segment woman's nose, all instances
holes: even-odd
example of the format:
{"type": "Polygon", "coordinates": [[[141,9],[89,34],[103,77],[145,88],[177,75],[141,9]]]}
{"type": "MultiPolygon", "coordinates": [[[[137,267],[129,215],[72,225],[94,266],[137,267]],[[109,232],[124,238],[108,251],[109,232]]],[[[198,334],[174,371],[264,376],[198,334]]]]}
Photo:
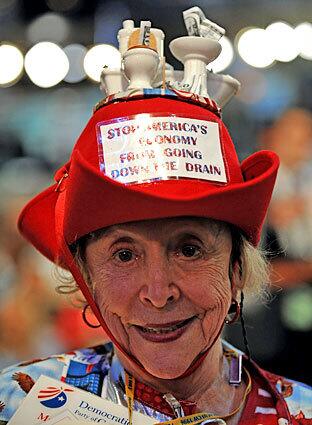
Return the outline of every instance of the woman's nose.
{"type": "Polygon", "coordinates": [[[153,258],[147,268],[146,275],[142,277],[144,278],[139,294],[140,301],[147,306],[153,306],[159,309],[164,307],[168,304],[172,303],[178,300],[180,296],[180,291],[178,287],[174,282],[174,279],[170,270],[170,265],[168,262],[167,258],[153,258]]]}

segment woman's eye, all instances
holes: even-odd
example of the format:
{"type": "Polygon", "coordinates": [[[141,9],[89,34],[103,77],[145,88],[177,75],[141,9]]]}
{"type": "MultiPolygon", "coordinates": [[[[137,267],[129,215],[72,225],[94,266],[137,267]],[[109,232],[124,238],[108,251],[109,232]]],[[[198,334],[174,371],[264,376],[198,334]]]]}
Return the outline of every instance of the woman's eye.
{"type": "Polygon", "coordinates": [[[181,249],[181,253],[186,257],[192,257],[197,256],[200,252],[200,248],[194,245],[184,245],[181,249]]]}
{"type": "Polygon", "coordinates": [[[115,255],[119,260],[123,262],[127,262],[131,261],[134,257],[134,255],[132,251],[125,249],[118,251],[115,255]]]}

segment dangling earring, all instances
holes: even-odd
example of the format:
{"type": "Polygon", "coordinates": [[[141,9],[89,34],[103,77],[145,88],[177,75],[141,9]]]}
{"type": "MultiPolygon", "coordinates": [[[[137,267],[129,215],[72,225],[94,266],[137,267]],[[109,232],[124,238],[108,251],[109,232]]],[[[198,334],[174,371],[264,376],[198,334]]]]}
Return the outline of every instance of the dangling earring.
{"type": "Polygon", "coordinates": [[[245,323],[243,315],[243,311],[244,295],[243,291],[241,291],[240,308],[240,318],[242,330],[244,346],[245,346],[245,351],[247,356],[250,361],[251,359],[251,355],[247,338],[247,333],[245,325],[245,323]]]}
{"type": "Polygon", "coordinates": [[[237,320],[240,315],[240,306],[237,300],[233,299],[232,300],[231,305],[228,312],[228,315],[233,315],[233,317],[226,317],[225,321],[225,324],[231,324],[237,321],[237,320]]]}
{"type": "Polygon", "coordinates": [[[82,312],[82,316],[83,320],[86,324],[88,327],[93,328],[98,328],[102,325],[99,325],[101,324],[95,325],[91,323],[87,320],[86,313],[89,306],[90,308],[89,304],[86,304],[83,309],[82,312]]]}

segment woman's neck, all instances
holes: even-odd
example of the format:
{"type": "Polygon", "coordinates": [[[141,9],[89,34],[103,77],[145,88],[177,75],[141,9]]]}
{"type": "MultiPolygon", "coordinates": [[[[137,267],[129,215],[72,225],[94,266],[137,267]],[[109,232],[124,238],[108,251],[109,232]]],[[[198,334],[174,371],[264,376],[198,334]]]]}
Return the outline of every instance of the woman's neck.
{"type": "Polygon", "coordinates": [[[221,342],[217,342],[211,349],[201,364],[190,375],[181,378],[167,379],[158,378],[146,372],[134,363],[127,359],[122,353],[118,352],[118,356],[126,370],[131,374],[139,381],[144,383],[154,388],[162,393],[170,393],[178,399],[196,401],[200,399],[204,394],[211,393],[212,399],[220,391],[221,387],[230,388],[228,384],[228,366],[226,361],[224,361],[223,352],[221,342]]]}
{"type": "Polygon", "coordinates": [[[173,395],[176,399],[195,402],[197,407],[196,412],[202,412],[211,413],[221,418],[231,415],[225,419],[228,425],[238,425],[243,410],[247,387],[245,382],[236,387],[229,384],[229,365],[223,353],[221,341],[218,341],[209,351],[203,362],[188,376],[182,378],[172,379],[163,379],[155,377],[142,370],[120,353],[117,354],[125,369],[135,378],[139,381],[144,383],[164,394],[169,393],[173,395]],[[235,412],[238,406],[241,409],[235,412]]]}

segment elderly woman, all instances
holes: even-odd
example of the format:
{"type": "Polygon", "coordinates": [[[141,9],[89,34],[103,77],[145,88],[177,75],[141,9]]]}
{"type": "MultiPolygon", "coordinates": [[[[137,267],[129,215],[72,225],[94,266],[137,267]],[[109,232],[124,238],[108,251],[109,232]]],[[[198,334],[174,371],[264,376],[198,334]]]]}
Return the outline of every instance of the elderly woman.
{"type": "MultiPolygon", "coordinates": [[[[1,374],[0,395],[0,421],[7,423],[40,376],[46,375],[128,408],[131,423],[133,410],[143,413],[157,422],[176,424],[196,423],[259,424],[303,424],[312,423],[310,390],[305,386],[261,370],[250,358],[244,325],[243,330],[247,356],[220,340],[224,325],[233,323],[242,313],[244,292],[259,292],[267,277],[265,259],[256,247],[276,176],[279,160],[274,153],[267,151],[255,153],[240,165],[234,147],[215,103],[209,99],[172,90],[148,90],[108,99],[100,103],[73,149],[70,161],[58,170],[55,176],[56,183],[33,199],[24,209],[19,220],[19,230],[44,256],[71,272],[76,282],[74,288],[68,284],[60,286],[63,293],[80,288],[86,300],[83,316],[90,323],[90,308],[112,343],[21,364],[7,369],[1,374]]],[[[41,421],[48,419],[42,414],[41,421]]]]}

